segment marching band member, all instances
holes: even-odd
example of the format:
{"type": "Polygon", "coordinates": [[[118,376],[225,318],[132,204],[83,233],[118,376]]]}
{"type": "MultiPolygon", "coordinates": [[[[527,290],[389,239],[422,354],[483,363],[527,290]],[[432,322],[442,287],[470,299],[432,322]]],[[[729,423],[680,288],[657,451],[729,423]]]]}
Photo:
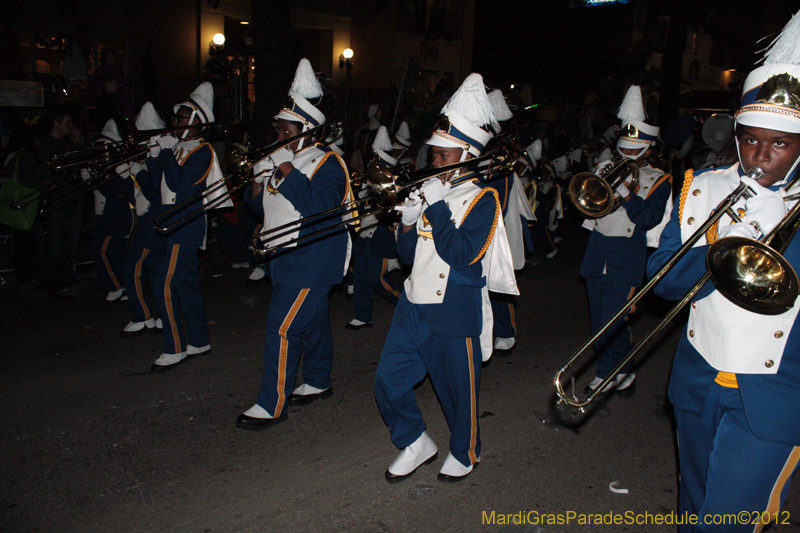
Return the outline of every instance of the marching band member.
{"type": "MultiPolygon", "coordinates": [[[[249,430],[263,429],[287,419],[287,403],[303,404],[332,395],[331,378],[333,342],[328,309],[328,294],[333,285],[340,283],[349,262],[350,243],[348,231],[342,229],[311,243],[295,244],[269,258],[269,265],[273,288],[267,319],[264,352],[264,370],[258,402],[237,418],[236,427],[249,430]],[[302,372],[304,383],[294,388],[301,352],[304,356],[302,372]]],[[[271,229],[346,203],[350,194],[346,165],[336,153],[306,137],[274,153],[264,162],[254,166],[255,181],[245,194],[251,209],[264,212],[264,228],[271,229]]],[[[278,141],[289,139],[324,123],[327,117],[316,107],[322,103],[323,89],[306,58],[299,63],[287,102],[277,115],[278,141]]],[[[291,235],[267,241],[268,245],[280,244],[332,225],[335,221],[329,220],[299,228],[291,235]]]]}
{"type": "MultiPolygon", "coordinates": [[[[645,123],[640,87],[631,85],[617,115],[623,121],[617,151],[622,157],[635,161],[639,169],[638,188],[631,191],[626,182],[617,187],[620,208],[601,218],[590,220],[594,227],[588,242],[579,274],[585,278],[589,302],[592,333],[596,331],[626,303],[637,287],[642,285],[646,265],[647,231],[659,225],[664,218],[665,208],[671,193],[672,177],[650,166],[647,160],[658,138],[659,128],[645,123]]],[[[626,314],[599,339],[594,348],[598,355],[596,376],[587,387],[587,394],[594,390],[610,372],[630,351],[633,345],[626,314]]],[[[635,390],[635,363],[632,359],[622,370],[615,382],[610,382],[603,393],[615,387],[623,398],[632,395],[635,390]]]]}
{"type": "MultiPolygon", "coordinates": [[[[166,233],[167,249],[157,269],[154,287],[160,315],[163,321],[163,352],[150,369],[155,372],[163,372],[173,369],[189,357],[208,353],[211,349],[199,268],[198,250],[205,245],[207,226],[205,212],[166,233]],[[181,326],[181,314],[187,325],[185,334],[181,326]]],[[[186,101],[174,106],[173,126],[187,126],[181,133],[152,137],[150,155],[146,160],[153,186],[161,192],[161,212],[200,192],[209,184],[222,178],[218,162],[211,145],[200,138],[203,124],[213,122],[213,86],[208,82],[204,82],[196,88],[186,101]]],[[[175,214],[166,218],[165,225],[175,221],[211,200],[198,196],[197,200],[175,214]]]]}
{"type": "MultiPolygon", "coordinates": [[[[684,329],[675,354],[668,393],[675,410],[680,464],[679,512],[698,515],[697,525],[681,525],[681,533],[723,530],[727,532],[761,531],[764,526],[784,515],[779,513],[800,458],[800,330],[797,300],[791,309],[776,315],[755,314],[726,299],[708,282],[692,299],[688,323],[684,329]],[[705,519],[732,514],[747,513],[749,521],[714,527],[705,525],[705,519]]],[[[726,168],[687,172],[679,201],[647,268],[651,274],[659,269],[711,214],[713,209],[741,183],[746,183],[755,195],[733,205],[743,221],[735,223],[726,213],[656,285],[656,293],[673,300],[681,299],[706,271],[707,246],[717,239],[733,236],[762,239],[785,217],[784,190],[797,174],[800,151],[800,15],[796,14],[770,48],[763,65],[750,73],[744,83],[740,109],[735,116],[735,138],[739,161],[726,168]],[[765,172],[758,182],[747,176],[751,167],[759,167],[765,172]]],[[[800,241],[795,235],[781,255],[797,270],[800,265],[800,241]]]]}
{"type": "MultiPolygon", "coordinates": [[[[156,269],[162,260],[167,247],[166,238],[155,229],[154,222],[155,214],[161,206],[161,192],[156,188],[145,167],[139,163],[133,161],[130,165],[130,174],[134,187],[133,193],[135,210],[137,217],[137,226],[134,239],[123,266],[123,277],[125,286],[133,312],[133,320],[126,325],[120,333],[121,338],[132,338],[147,332],[162,333],[162,320],[155,318],[146,297],[144,287],[145,281],[149,281],[150,290],[154,292],[156,269]]],[[[140,131],[164,129],[166,125],[159,116],[152,103],[145,102],[135,120],[136,129],[140,131]]]]}
{"type": "Polygon", "coordinates": [[[408,124],[406,121],[402,121],[395,135],[392,145],[392,157],[398,161],[398,165],[402,165],[413,162],[409,157],[404,157],[412,146],[411,136],[408,124]]]}
{"type": "MultiPolygon", "coordinates": [[[[94,190],[94,199],[95,213],[92,238],[90,248],[91,256],[100,277],[108,291],[106,302],[114,302],[126,299],[123,283],[123,266],[125,259],[125,242],[130,236],[133,226],[134,220],[129,201],[133,194],[133,187],[130,181],[117,178],[113,179],[109,177],[103,184],[94,190]]],[[[113,119],[109,119],[101,130],[99,142],[109,143],[122,141],[117,126],[113,119]]],[[[121,164],[114,170],[119,176],[128,173],[129,164],[121,164]]]]}
{"type": "MultiPolygon", "coordinates": [[[[515,171],[506,173],[505,177],[487,177],[487,181],[484,185],[497,190],[500,201],[507,236],[511,251],[514,269],[521,270],[525,265],[525,235],[527,231],[528,221],[534,218],[518,175],[515,171]]],[[[494,349],[498,357],[508,355],[516,343],[516,325],[513,296],[490,292],[493,320],[494,349]]],[[[497,89],[488,94],[497,122],[504,122],[514,117],[500,89],[497,89]]],[[[494,131],[499,135],[502,127],[498,124],[494,131]]]]}
{"type": "MultiPolygon", "coordinates": [[[[446,175],[430,179],[398,209],[403,214],[398,232],[398,251],[403,262],[414,265],[397,306],[376,374],[375,385],[377,402],[394,444],[402,450],[386,471],[385,478],[393,483],[408,477],[420,466],[434,461],[438,454],[437,446],[425,430],[426,426],[415,400],[414,387],[429,374],[451,431],[449,452],[438,477],[443,481],[463,480],[480,461],[481,445],[478,423],[478,394],[482,361],[491,355],[492,316],[488,299],[488,289],[517,294],[497,191],[476,184],[477,176],[464,172],[457,187],[450,184],[456,171],[446,175]]],[[[470,74],[442,110],[442,115],[428,143],[434,152],[433,168],[477,157],[492,137],[490,127],[496,121],[479,74],[470,74]]]]}
{"type": "MultiPolygon", "coordinates": [[[[360,229],[353,245],[353,285],[354,289],[352,297],[355,318],[345,325],[345,329],[354,330],[373,327],[373,291],[377,291],[383,298],[396,305],[402,289],[387,277],[389,270],[389,261],[397,257],[396,241],[393,230],[396,225],[395,217],[390,214],[376,213],[360,220],[360,229]]],[[[373,156],[389,169],[396,167],[397,160],[388,154],[393,150],[386,126],[380,126],[372,146],[373,156]]],[[[366,183],[360,193],[361,196],[366,194],[366,183]]]]}

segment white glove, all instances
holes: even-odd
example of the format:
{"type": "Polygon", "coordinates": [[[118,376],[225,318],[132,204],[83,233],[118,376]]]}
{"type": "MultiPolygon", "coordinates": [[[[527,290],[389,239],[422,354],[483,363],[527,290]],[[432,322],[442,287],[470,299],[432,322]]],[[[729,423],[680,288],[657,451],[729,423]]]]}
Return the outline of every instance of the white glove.
{"type": "Polygon", "coordinates": [[[287,148],[282,148],[272,154],[269,158],[273,163],[276,168],[282,164],[287,162],[291,163],[294,157],[294,153],[287,148]]]}
{"type": "Polygon", "coordinates": [[[743,222],[741,223],[734,223],[722,226],[719,230],[718,235],[719,238],[732,237],[742,237],[752,239],[757,239],[758,235],[755,227],[743,222]]]}
{"type": "Polygon", "coordinates": [[[419,196],[416,192],[412,191],[403,204],[394,206],[396,207],[393,208],[401,213],[401,221],[403,225],[410,226],[415,224],[422,212],[422,203],[419,196]]]}
{"type": "Polygon", "coordinates": [[[155,136],[150,138],[149,146],[150,148],[150,158],[157,158],[160,153],[161,149],[160,145],[158,143],[160,136],[155,136]]]}
{"type": "Polygon", "coordinates": [[[178,140],[174,137],[170,135],[165,135],[158,138],[158,143],[162,150],[171,149],[178,143],[178,140]]]}
{"type": "Polygon", "coordinates": [[[130,170],[130,165],[128,163],[124,163],[119,165],[115,168],[115,172],[119,175],[123,177],[127,177],[126,173],[130,170]]]}
{"type": "Polygon", "coordinates": [[[616,187],[616,192],[622,199],[627,198],[630,194],[630,190],[625,182],[616,187]]]}
{"type": "Polygon", "coordinates": [[[130,165],[130,171],[133,177],[135,177],[139,172],[144,171],[146,167],[143,165],[137,162],[131,162],[130,165]]]}
{"type": "Polygon", "coordinates": [[[82,180],[86,181],[90,179],[91,179],[92,176],[90,170],[86,168],[80,170],[80,173],[82,180]]]}
{"type": "Polygon", "coordinates": [[[254,165],[253,170],[254,182],[260,184],[273,175],[275,168],[272,162],[267,158],[260,161],[254,165]]]}
{"type": "Polygon", "coordinates": [[[443,182],[437,176],[424,182],[420,190],[422,196],[429,205],[432,205],[437,202],[444,199],[450,189],[450,182],[443,182]]]}
{"type": "Polygon", "coordinates": [[[749,177],[743,177],[742,182],[746,184],[757,194],[745,201],[746,214],[743,218],[743,222],[759,229],[762,235],[768,234],[783,219],[786,214],[786,208],[782,196],[778,193],[765,188],[749,177]]]}

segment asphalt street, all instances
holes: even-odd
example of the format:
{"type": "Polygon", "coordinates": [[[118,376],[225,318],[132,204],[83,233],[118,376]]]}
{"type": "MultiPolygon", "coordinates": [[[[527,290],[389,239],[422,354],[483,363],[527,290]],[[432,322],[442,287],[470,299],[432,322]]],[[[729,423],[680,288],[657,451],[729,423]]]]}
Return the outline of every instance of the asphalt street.
{"type": "MultiPolygon", "coordinates": [[[[118,334],[132,316],[126,303],[105,305],[102,287],[90,281],[71,298],[18,302],[13,289],[0,290],[2,406],[0,522],[1,532],[373,532],[377,533],[444,532],[676,531],[674,526],[652,524],[677,512],[678,484],[673,420],[664,392],[681,324],[670,325],[639,360],[637,393],[629,399],[608,394],[585,414],[555,404],[553,374],[589,336],[588,305],[578,274],[581,235],[573,227],[554,259],[526,268],[518,281],[521,292],[516,310],[518,345],[508,357],[494,358],[483,368],[479,408],[483,448],[480,465],[463,483],[443,484],[435,477],[447,452],[449,432],[429,380],[417,388],[417,400],[440,451],[438,460],[397,485],[385,482],[383,473],[397,453],[374,401],[373,380],[394,308],[376,295],[375,328],[349,332],[342,327],[353,317],[352,302],[341,288],[331,293],[330,304],[335,346],[332,398],[290,409],[288,421],[258,433],[235,428],[235,417],[255,402],[262,372],[264,323],[271,292],[270,283],[246,284],[247,270],[234,270],[223,256],[208,252],[203,258],[203,282],[213,350],[164,374],[149,373],[150,366],[161,352],[161,338],[155,334],[124,341],[118,334]],[[598,517],[618,524],[582,525],[598,517]]],[[[791,491],[779,531],[800,531],[800,498],[797,485],[791,491]]],[[[651,300],[632,322],[638,337],[657,323],[663,306],[651,300]]],[[[579,392],[594,373],[590,359],[575,380],[579,392]]]]}

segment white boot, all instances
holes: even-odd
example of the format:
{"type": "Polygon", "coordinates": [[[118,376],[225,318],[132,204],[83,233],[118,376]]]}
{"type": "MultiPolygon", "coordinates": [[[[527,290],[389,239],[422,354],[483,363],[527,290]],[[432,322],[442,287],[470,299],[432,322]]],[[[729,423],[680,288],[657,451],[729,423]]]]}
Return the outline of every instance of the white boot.
{"type": "Polygon", "coordinates": [[[187,349],[186,352],[187,356],[190,356],[202,354],[206,354],[211,351],[211,345],[210,344],[200,347],[196,347],[191,345],[187,345],[187,349]]]}
{"type": "Polygon", "coordinates": [[[460,481],[466,477],[474,468],[473,464],[467,467],[462,464],[449,452],[447,457],[439,473],[438,478],[441,481],[455,482],[460,481]]]}
{"type": "Polygon", "coordinates": [[[144,333],[152,332],[156,332],[156,321],[152,318],[142,322],[138,322],[130,321],[120,333],[121,338],[131,338],[136,337],[144,333]]]}
{"type": "Polygon", "coordinates": [[[391,483],[396,483],[409,476],[420,466],[434,461],[438,455],[438,448],[432,439],[423,431],[419,438],[410,445],[403,449],[387,470],[385,474],[386,479],[391,483]]]}
{"type": "MultiPolygon", "coordinates": [[[[602,382],[606,378],[601,378],[596,376],[587,386],[584,390],[584,394],[591,394],[602,382]]],[[[616,387],[616,382],[612,379],[605,387],[601,392],[601,394],[608,392],[616,387]]]]}
{"type": "Polygon", "coordinates": [[[498,337],[495,338],[494,347],[495,350],[502,351],[511,349],[515,344],[515,337],[509,338],[502,338],[498,337]]]}
{"type": "Polygon", "coordinates": [[[151,371],[161,373],[165,372],[174,368],[186,360],[187,355],[185,351],[180,353],[172,354],[162,353],[161,355],[154,363],[151,367],[151,371]]]}
{"type": "Polygon", "coordinates": [[[636,384],[635,379],[636,375],[634,372],[629,374],[618,374],[616,381],[616,387],[618,395],[622,397],[629,397],[633,395],[636,389],[636,384]]]}
{"type": "Polygon", "coordinates": [[[264,266],[258,264],[253,270],[250,274],[248,278],[251,281],[257,281],[263,279],[266,275],[266,270],[264,266]]]}

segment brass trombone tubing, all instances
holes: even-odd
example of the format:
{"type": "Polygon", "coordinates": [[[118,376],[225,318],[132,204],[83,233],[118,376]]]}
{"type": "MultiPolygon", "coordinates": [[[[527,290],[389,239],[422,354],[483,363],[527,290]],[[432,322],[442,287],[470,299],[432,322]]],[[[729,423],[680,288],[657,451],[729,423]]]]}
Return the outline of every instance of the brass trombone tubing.
{"type": "Polygon", "coordinates": [[[229,175],[210,185],[155,217],[154,223],[157,230],[165,233],[182,224],[186,221],[197,216],[204,210],[214,208],[208,206],[224,202],[233,193],[248,185],[254,177],[247,174],[257,163],[279,150],[288,146],[301,139],[311,136],[326,129],[336,129],[341,121],[332,121],[311,129],[303,133],[246,154],[240,154],[246,163],[237,168],[229,175]],[[199,198],[203,198],[225,186],[225,182],[231,178],[240,182],[226,194],[186,215],[177,221],[167,226],[161,226],[161,221],[172,216],[184,208],[188,204],[195,202],[199,198]]]}
{"type": "Polygon", "coordinates": [[[120,177],[115,171],[116,167],[120,165],[144,156],[149,149],[145,146],[140,153],[129,154],[124,158],[109,164],[104,167],[98,172],[96,176],[86,181],[81,180],[66,191],[60,194],[54,198],[44,198],[45,205],[44,209],[48,214],[59,210],[87,194],[120,177]]]}
{"type": "Polygon", "coordinates": [[[717,221],[723,214],[727,214],[737,222],[741,222],[738,216],[731,208],[743,196],[748,197],[751,193],[746,183],[740,183],[738,187],[723,200],[715,209],[712,214],[652,277],[645,286],[632,297],[625,306],[620,309],[586,342],[573,355],[555,374],[554,383],[557,394],[560,400],[573,407],[582,409],[593,401],[635,355],[646,344],[665,326],[712,276],[707,272],[686,295],[673,308],[657,327],[633,348],[630,352],[595,389],[584,401],[570,398],[564,390],[561,382],[563,374],[618,320],[641,300],[661,279],[694,245],[717,221]]]}
{"type": "MultiPolygon", "coordinates": [[[[272,251],[294,244],[302,240],[311,238],[325,232],[353,222],[379,212],[388,212],[395,206],[385,207],[378,207],[351,219],[345,220],[314,232],[268,248],[261,248],[261,244],[265,241],[274,240],[295,232],[301,225],[312,225],[325,217],[339,212],[343,214],[355,207],[372,199],[373,198],[366,197],[334,207],[304,218],[262,231],[253,238],[251,247],[256,254],[265,255],[272,251]]],[[[434,177],[484,162],[511,155],[509,151],[500,149],[480,157],[442,167],[420,170],[407,175],[409,181],[401,185],[396,185],[397,179],[393,181],[394,194],[416,186],[434,177]]],[[[451,187],[456,187],[467,180],[457,178],[451,183],[451,187]]],[[[491,170],[498,171],[490,166],[479,171],[484,172],[491,170]]]]}

